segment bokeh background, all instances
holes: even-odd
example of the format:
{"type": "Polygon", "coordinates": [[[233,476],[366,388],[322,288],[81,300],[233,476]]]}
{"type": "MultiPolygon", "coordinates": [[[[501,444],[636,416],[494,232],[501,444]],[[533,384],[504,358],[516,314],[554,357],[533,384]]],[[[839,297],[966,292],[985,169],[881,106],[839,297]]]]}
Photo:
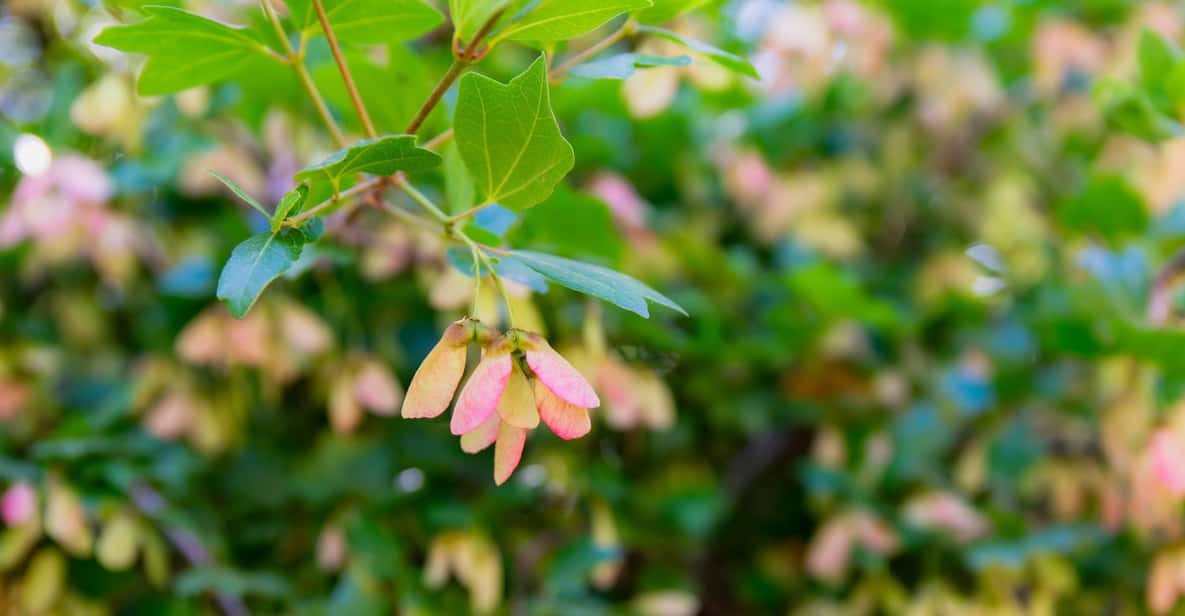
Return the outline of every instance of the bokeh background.
{"type": "MultiPolygon", "coordinates": [[[[1185,4],[1118,0],[731,0],[707,2],[671,27],[750,57],[762,79],[742,78],[708,62],[648,69],[625,81],[569,79],[553,88],[554,105],[578,158],[560,208],[543,204],[505,231],[508,242],[611,265],[645,280],[689,309],[646,320],[555,287],[543,295],[516,289],[519,313],[587,370],[605,401],[587,438],[567,443],[538,430],[514,479],[495,489],[488,454],[465,456],[442,421],[409,422],[394,416],[404,386],[445,325],[465,313],[472,285],[447,263],[440,241],[372,211],[334,230],[241,321],[213,299],[218,272],[234,244],[265,224],[204,170],[218,170],[267,203],[281,197],[296,170],[334,150],[290,74],[262,68],[249,80],[148,99],[134,93],[139,59],[89,42],[104,26],[138,20],[138,1],[7,0],[0,7],[0,486],[0,614],[707,614],[1144,614],[1176,611],[1185,590],[1182,502],[1185,497],[1185,347],[1171,258],[1185,236],[1185,144],[1177,120],[1185,105],[1185,68],[1170,46],[1185,36],[1185,4]]],[[[398,131],[449,63],[448,28],[411,43],[356,51],[352,66],[381,130],[398,131]]],[[[325,46],[309,51],[313,75],[352,135],[361,132],[325,46]]],[[[192,0],[172,3],[237,24],[259,19],[253,3],[192,0]]],[[[507,46],[484,61],[482,71],[505,79],[529,64],[533,51],[507,46]]],[[[665,54],[670,43],[640,35],[622,45],[665,54]]],[[[478,299],[488,320],[497,320],[493,296],[478,299]]],[[[428,125],[445,127],[447,103],[428,125]]]]}

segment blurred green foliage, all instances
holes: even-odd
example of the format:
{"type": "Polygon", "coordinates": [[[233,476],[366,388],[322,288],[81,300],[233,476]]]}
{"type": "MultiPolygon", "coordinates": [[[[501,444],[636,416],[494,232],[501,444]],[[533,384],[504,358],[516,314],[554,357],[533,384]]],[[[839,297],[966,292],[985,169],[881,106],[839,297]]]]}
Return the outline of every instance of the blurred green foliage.
{"type": "MultiPolygon", "coordinates": [[[[271,228],[205,170],[219,171],[264,205],[280,202],[298,171],[337,150],[294,73],[258,52],[220,65],[230,79],[167,96],[146,96],[193,84],[91,41],[105,27],[173,13],[136,0],[95,3],[10,0],[0,10],[0,491],[0,614],[464,614],[1135,614],[1179,610],[1185,459],[1185,346],[1178,281],[1185,241],[1183,10],[1175,3],[1110,0],[879,1],[661,0],[638,17],[714,47],[688,50],[660,31],[638,31],[606,51],[694,61],[642,67],[625,80],[571,76],[550,86],[553,107],[577,165],[557,191],[524,216],[495,207],[465,227],[474,238],[615,268],[645,281],[691,313],[656,310],[649,320],[554,285],[539,294],[539,276],[507,259],[500,272],[514,287],[513,309],[589,375],[604,402],[589,436],[569,443],[537,430],[514,479],[497,489],[489,478],[490,454],[464,455],[443,422],[392,418],[389,408],[447,324],[470,310],[472,261],[377,207],[337,213],[242,321],[215,300],[219,271],[241,241],[271,228]],[[760,80],[725,69],[748,57],[760,80]],[[31,487],[36,515],[16,516],[31,487]]],[[[416,28],[347,41],[346,57],[380,133],[400,132],[451,62],[450,26],[416,28]]],[[[542,48],[555,65],[604,38],[611,26],[565,44],[499,45],[477,68],[503,83],[526,70],[542,48]]],[[[310,37],[304,61],[338,121],[353,138],[364,131],[323,37],[310,37]]],[[[281,47],[258,8],[229,1],[165,2],[247,28],[235,36],[281,47]]],[[[427,193],[460,213],[480,194],[445,177],[466,163],[445,147],[443,170],[424,173],[427,193]]],[[[434,136],[450,127],[456,94],[447,94],[420,134],[434,136]]],[[[500,318],[491,284],[474,301],[486,321],[500,318]]]]}

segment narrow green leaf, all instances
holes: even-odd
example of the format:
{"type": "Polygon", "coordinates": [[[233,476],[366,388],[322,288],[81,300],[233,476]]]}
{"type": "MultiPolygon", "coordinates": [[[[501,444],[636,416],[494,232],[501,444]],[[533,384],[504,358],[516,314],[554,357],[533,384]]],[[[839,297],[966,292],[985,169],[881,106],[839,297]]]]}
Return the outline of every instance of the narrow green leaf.
{"type": "Polygon", "coordinates": [[[652,0],[540,0],[519,19],[513,22],[497,35],[496,40],[541,41],[539,42],[566,40],[591,32],[613,18],[624,13],[653,6],[652,0]]]}
{"type": "Polygon", "coordinates": [[[601,299],[649,319],[648,301],[656,302],[686,316],[686,311],[669,298],[641,282],[629,276],[603,267],[532,251],[517,250],[509,252],[511,256],[552,281],[566,287],[601,299]]]}
{"type": "Polygon", "coordinates": [[[264,46],[246,29],[224,24],[181,9],[164,6],[146,6],[142,9],[149,17],[135,24],[107,28],[94,39],[94,43],[123,51],[145,54],[148,58],[138,80],[138,93],[147,96],[167,94],[226,79],[240,73],[256,56],[263,56],[264,46]]]}
{"type": "Polygon", "coordinates": [[[557,183],[574,167],[575,157],[571,145],[563,138],[552,110],[544,57],[540,56],[526,71],[505,84],[478,74],[470,73],[461,79],[455,118],[456,141],[462,158],[484,199],[517,210],[526,209],[547,198],[557,183]]]}
{"type": "Polygon", "coordinates": [[[629,52],[616,55],[575,66],[568,70],[569,75],[587,78],[598,79],[625,79],[633,75],[637,68],[650,68],[660,66],[688,66],[691,62],[691,58],[686,55],[670,57],[629,52]]]}
{"type": "Polygon", "coordinates": [[[638,11],[635,17],[639,23],[651,25],[661,24],[669,21],[675,17],[705,4],[708,0],[654,0],[653,7],[638,11]]]}
{"type": "Polygon", "coordinates": [[[1158,34],[1149,30],[1144,30],[1140,37],[1138,48],[1138,54],[1141,79],[1155,94],[1160,95],[1164,93],[1167,78],[1171,75],[1176,65],[1180,63],[1182,54],[1173,44],[1158,34]]]}
{"type": "Polygon", "coordinates": [[[280,226],[286,218],[290,215],[299,213],[307,200],[309,193],[309,187],[302,183],[284,195],[277,206],[271,221],[273,232],[278,231],[280,226]]]}
{"type": "Polygon", "coordinates": [[[307,167],[295,175],[296,182],[323,180],[338,186],[344,176],[360,173],[379,175],[390,175],[398,171],[412,173],[433,168],[440,164],[442,158],[434,152],[416,146],[416,137],[411,135],[389,135],[362,141],[337,152],[321,162],[307,167]]]}
{"type": "Polygon", "coordinates": [[[454,26],[454,38],[464,42],[471,41],[483,24],[497,11],[509,5],[509,0],[449,0],[449,10],[454,26]]]}
{"type": "MultiPolygon", "coordinates": [[[[414,39],[442,24],[445,18],[436,8],[423,0],[323,0],[326,13],[337,37],[352,44],[383,44],[414,39]]],[[[289,12],[296,27],[304,34],[319,34],[321,29],[311,0],[288,0],[289,12]]]]}
{"type": "Polygon", "coordinates": [[[682,45],[687,48],[706,57],[720,65],[734,72],[757,79],[761,78],[749,60],[695,39],[691,39],[672,31],[651,26],[639,26],[638,31],[648,33],[682,45]]]}
{"type": "Polygon", "coordinates": [[[273,215],[268,212],[265,207],[253,198],[243,189],[234,182],[225,176],[208,168],[207,171],[244,201],[256,210],[266,218],[271,219],[273,215]]]}
{"type": "Polygon", "coordinates": [[[233,315],[240,318],[248,312],[263,291],[274,279],[283,274],[299,259],[304,245],[319,235],[320,221],[306,229],[285,228],[277,233],[264,233],[253,236],[236,246],[221,273],[217,289],[217,297],[226,302],[233,315]]]}

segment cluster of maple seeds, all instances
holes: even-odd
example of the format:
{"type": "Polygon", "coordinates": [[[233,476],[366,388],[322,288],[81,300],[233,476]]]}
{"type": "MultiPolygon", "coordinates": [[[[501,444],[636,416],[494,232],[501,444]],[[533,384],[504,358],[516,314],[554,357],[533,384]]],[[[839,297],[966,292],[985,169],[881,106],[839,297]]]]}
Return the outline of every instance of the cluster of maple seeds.
{"type": "Polygon", "coordinates": [[[520,329],[511,329],[500,335],[475,319],[465,318],[451,324],[417,370],[403,402],[402,416],[406,418],[431,418],[439,416],[448,407],[465,372],[468,346],[472,341],[482,345],[482,358],[457,396],[450,424],[451,432],[461,437],[461,449],[467,453],[477,453],[494,444],[494,479],[499,486],[508,479],[520,462],[528,432],[543,422],[561,439],[574,439],[586,435],[591,429],[589,410],[600,406],[599,398],[588,381],[538,334],[520,329]]]}

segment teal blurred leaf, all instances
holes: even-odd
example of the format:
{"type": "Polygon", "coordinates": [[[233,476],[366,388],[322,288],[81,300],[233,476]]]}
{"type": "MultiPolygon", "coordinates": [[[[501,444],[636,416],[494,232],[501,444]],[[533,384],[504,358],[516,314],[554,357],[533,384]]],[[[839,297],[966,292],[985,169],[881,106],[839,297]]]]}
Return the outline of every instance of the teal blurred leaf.
{"type": "Polygon", "coordinates": [[[625,79],[633,75],[638,68],[651,68],[661,66],[688,66],[691,62],[691,57],[684,55],[670,57],[630,52],[620,54],[574,66],[567,71],[570,75],[594,79],[625,79]]]}
{"type": "Polygon", "coordinates": [[[686,311],[666,296],[627,275],[602,267],[546,254],[523,250],[514,250],[508,254],[555,283],[609,302],[643,317],[649,318],[648,300],[660,304],[687,316],[686,311]]]}
{"type": "Polygon", "coordinates": [[[226,302],[232,314],[240,318],[246,314],[266,287],[276,278],[283,274],[298,261],[305,244],[318,238],[323,227],[318,219],[314,218],[302,228],[285,228],[275,233],[264,233],[253,236],[236,246],[221,273],[217,289],[217,297],[226,302]]]}
{"type": "Polygon", "coordinates": [[[416,137],[411,135],[389,135],[365,140],[338,151],[321,162],[307,167],[296,174],[294,178],[297,182],[323,180],[339,187],[344,177],[360,173],[366,173],[379,176],[391,175],[397,171],[412,173],[427,170],[440,165],[441,157],[432,151],[416,146],[416,137]]]}
{"type": "Polygon", "coordinates": [[[676,43],[704,56],[723,67],[740,74],[759,80],[760,76],[751,62],[747,59],[698,40],[689,38],[672,31],[651,26],[640,26],[638,30],[676,43]]]}

